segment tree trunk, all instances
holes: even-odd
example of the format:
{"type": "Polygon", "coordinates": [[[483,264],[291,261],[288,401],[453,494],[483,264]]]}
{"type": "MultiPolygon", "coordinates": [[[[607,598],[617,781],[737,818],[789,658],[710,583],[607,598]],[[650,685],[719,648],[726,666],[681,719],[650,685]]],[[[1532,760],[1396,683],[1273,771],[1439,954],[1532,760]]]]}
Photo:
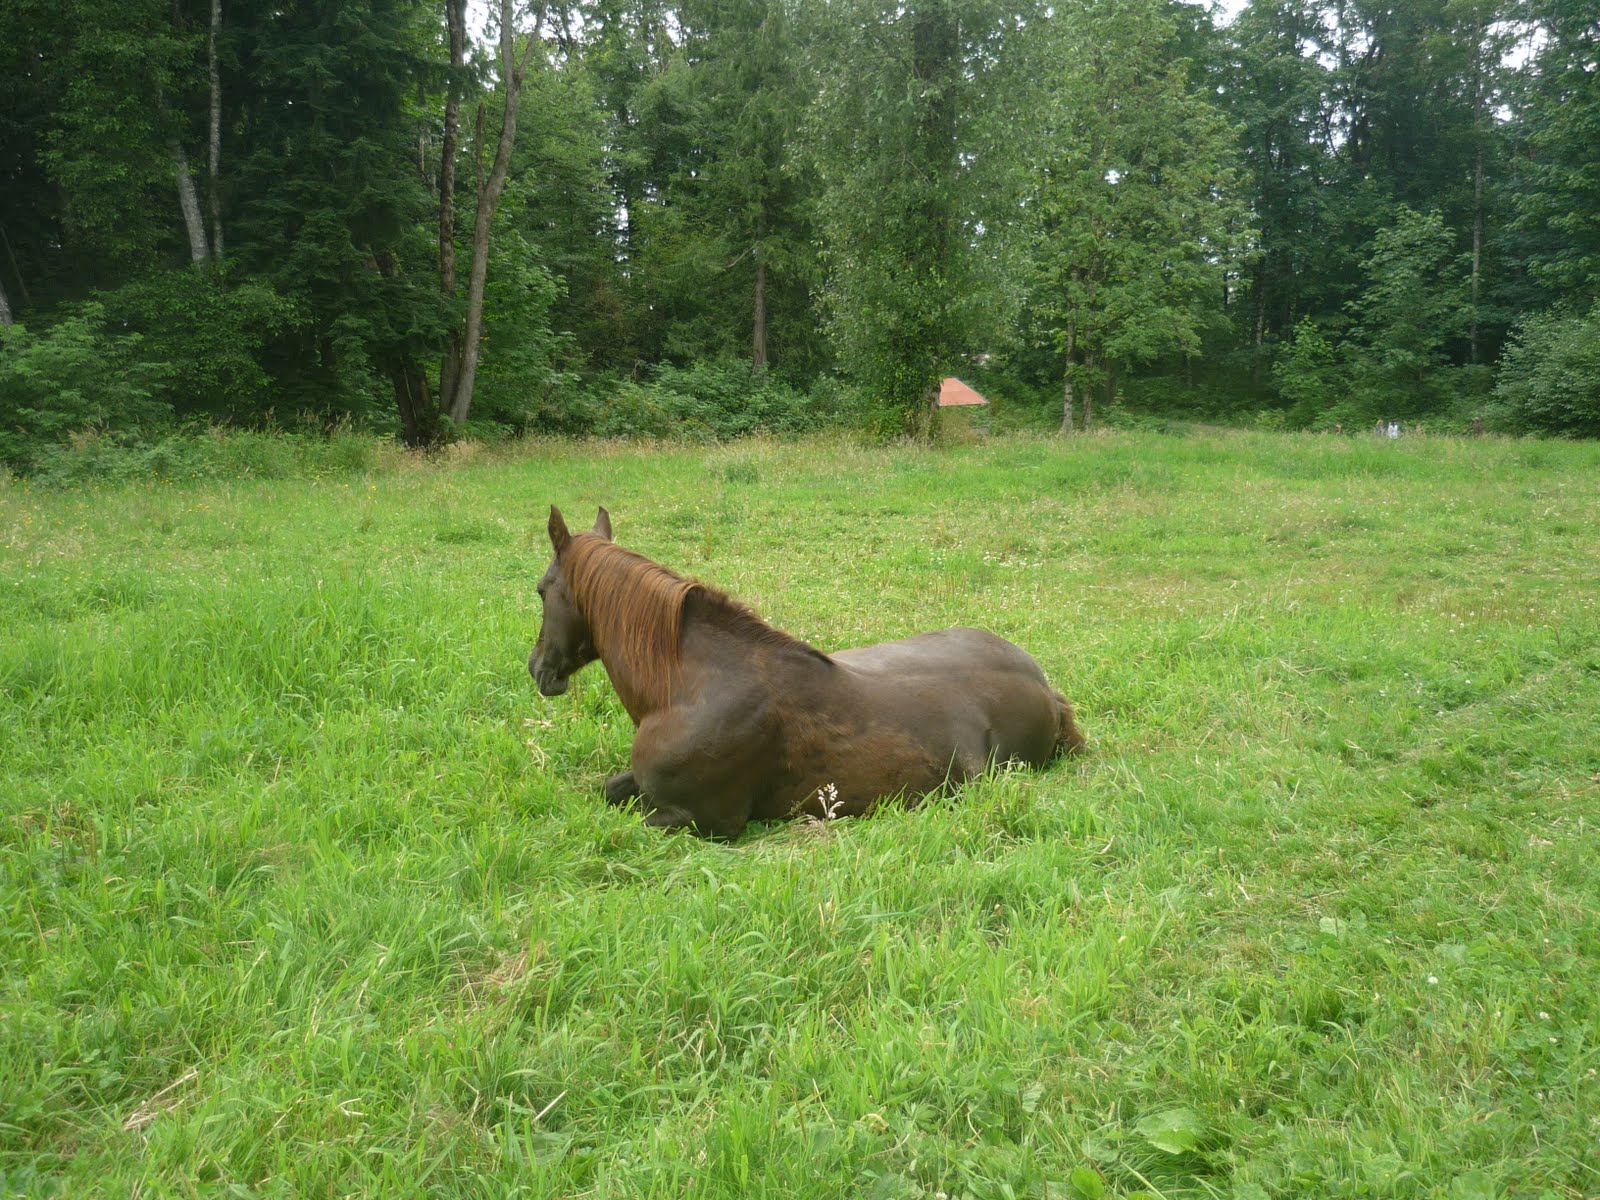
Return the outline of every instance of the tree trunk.
{"type": "Polygon", "coordinates": [[[1063,415],[1060,432],[1064,434],[1074,433],[1074,390],[1073,381],[1076,334],[1076,319],[1069,319],[1066,334],[1066,360],[1063,383],[1063,415]]]}
{"type": "MultiPolygon", "coordinates": [[[[457,265],[455,243],[455,172],[459,141],[461,82],[465,51],[465,0],[445,0],[449,40],[450,68],[445,104],[438,183],[439,205],[439,229],[438,240],[440,289],[442,294],[453,297],[457,287],[457,265]]],[[[462,341],[460,330],[451,330],[441,367],[439,388],[442,403],[453,404],[462,358],[462,341]]],[[[479,126],[478,147],[481,156],[482,130],[479,126]]]]}
{"type": "Polygon", "coordinates": [[[221,0],[211,0],[211,17],[207,48],[209,85],[208,198],[211,222],[211,256],[220,261],[224,255],[224,246],[220,194],[221,116],[222,106],[220,72],[217,50],[217,42],[222,20],[221,0]]]}
{"type": "Polygon", "coordinates": [[[1098,374],[1098,363],[1095,356],[1086,356],[1086,364],[1088,380],[1084,389],[1083,404],[1083,428],[1086,433],[1092,428],[1094,404],[1094,379],[1098,374]]]}
{"type": "Polygon", "coordinates": [[[407,356],[402,355],[396,357],[388,366],[402,423],[403,442],[411,449],[426,449],[439,441],[438,418],[439,414],[430,394],[426,374],[407,356]]]}
{"type": "Polygon", "coordinates": [[[22,308],[27,309],[31,307],[32,302],[28,287],[3,226],[0,226],[0,245],[4,248],[6,257],[17,285],[22,308]]]}
{"type": "Polygon", "coordinates": [[[206,261],[209,256],[209,251],[196,189],[190,172],[186,155],[179,140],[175,138],[169,140],[168,147],[173,160],[181,211],[188,237],[192,262],[197,265],[206,261]]]}
{"type": "Polygon", "coordinates": [[[940,402],[943,378],[936,376],[932,381],[926,394],[921,424],[922,428],[913,431],[919,440],[932,440],[939,432],[941,415],[940,402]]]}
{"type": "Polygon", "coordinates": [[[759,244],[756,249],[756,269],[754,303],[754,319],[752,345],[752,366],[756,371],[764,370],[768,362],[767,338],[766,275],[766,266],[759,244]]]}
{"type": "Polygon", "coordinates": [[[1479,314],[1481,279],[1481,256],[1484,227],[1483,193],[1484,189],[1484,153],[1481,137],[1476,148],[1474,168],[1474,206],[1471,269],[1470,319],[1469,338],[1469,361],[1474,364],[1479,363],[1479,314]]]}
{"type": "MultiPolygon", "coordinates": [[[[381,355],[379,360],[391,380],[402,425],[402,437],[405,444],[412,449],[426,448],[437,443],[440,436],[440,409],[430,393],[426,375],[409,351],[397,345],[381,355]]],[[[397,278],[400,269],[398,260],[391,250],[383,249],[374,253],[373,260],[380,274],[387,280],[397,278]]]]}
{"type": "Polygon", "coordinates": [[[1118,367],[1116,360],[1112,360],[1106,364],[1106,402],[1108,407],[1114,407],[1117,399],[1118,367]]]}
{"type": "Polygon", "coordinates": [[[1486,20],[1474,29],[1473,84],[1474,167],[1473,172],[1473,219],[1470,288],[1469,340],[1469,362],[1475,365],[1480,361],[1479,330],[1482,252],[1484,229],[1484,158],[1486,106],[1485,101],[1485,72],[1490,68],[1486,58],[1486,40],[1491,34],[1486,20]]]}
{"type": "Polygon", "coordinates": [[[500,0],[501,30],[500,46],[504,93],[503,121],[493,166],[487,184],[479,189],[468,284],[467,309],[460,370],[448,411],[454,423],[464,423],[470,413],[479,354],[491,223],[506,183],[514,143],[520,92],[528,60],[539,39],[545,8],[541,5],[520,61],[515,54],[512,22],[513,0],[500,0]]]}
{"type": "Polygon", "coordinates": [[[1252,387],[1260,387],[1264,361],[1264,339],[1266,319],[1266,269],[1264,260],[1257,263],[1255,269],[1255,315],[1253,336],[1255,352],[1252,357],[1251,374],[1252,387]]]}
{"type": "Polygon", "coordinates": [[[768,363],[767,267],[765,253],[767,230],[767,212],[764,198],[756,213],[753,253],[756,268],[753,303],[752,350],[752,369],[759,371],[765,369],[768,363]]]}
{"type": "Polygon", "coordinates": [[[14,322],[12,311],[4,286],[3,280],[0,280],[0,327],[10,327],[14,322]]]}

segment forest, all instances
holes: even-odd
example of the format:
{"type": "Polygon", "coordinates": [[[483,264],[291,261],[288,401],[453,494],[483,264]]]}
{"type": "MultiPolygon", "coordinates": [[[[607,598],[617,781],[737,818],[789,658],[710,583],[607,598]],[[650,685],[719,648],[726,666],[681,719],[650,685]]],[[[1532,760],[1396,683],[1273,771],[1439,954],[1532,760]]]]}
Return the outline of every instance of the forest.
{"type": "Polygon", "coordinates": [[[1175,0],[586,0],[469,6],[465,0],[0,0],[0,469],[25,476],[89,439],[131,445],[193,427],[369,430],[426,449],[459,437],[539,434],[716,438],[848,424],[888,437],[930,435],[939,378],[959,373],[1016,419],[1069,432],[1132,413],[1348,432],[1385,420],[1563,436],[1600,436],[1600,17],[1591,0],[1251,0],[1231,15],[1175,0]]]}

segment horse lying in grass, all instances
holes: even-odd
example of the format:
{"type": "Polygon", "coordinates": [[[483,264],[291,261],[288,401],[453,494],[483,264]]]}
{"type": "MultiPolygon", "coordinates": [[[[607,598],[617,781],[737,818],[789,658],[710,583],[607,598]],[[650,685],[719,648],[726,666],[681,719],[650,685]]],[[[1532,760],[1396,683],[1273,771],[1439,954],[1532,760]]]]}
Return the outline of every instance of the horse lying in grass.
{"type": "Polygon", "coordinates": [[[614,806],[637,801],[649,825],[733,838],[749,821],[864,814],[882,797],[914,799],[977,776],[996,763],[1036,766],[1084,746],[1070,705],[1025,651],[990,632],[958,627],[828,655],[780,631],[728,596],[616,545],[603,507],[592,530],[572,534],[554,506],[547,527],[555,556],[538,585],[544,617],[528,667],[543,696],[563,695],[574,672],[599,658],[636,728],[630,769],[607,780],[605,797],[614,806]]]}

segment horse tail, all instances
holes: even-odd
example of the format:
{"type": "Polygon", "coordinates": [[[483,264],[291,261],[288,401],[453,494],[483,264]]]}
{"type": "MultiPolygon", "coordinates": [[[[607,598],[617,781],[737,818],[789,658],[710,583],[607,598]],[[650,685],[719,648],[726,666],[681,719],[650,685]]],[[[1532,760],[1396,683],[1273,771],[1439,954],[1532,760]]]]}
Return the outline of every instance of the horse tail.
{"type": "Polygon", "coordinates": [[[1070,702],[1060,693],[1054,693],[1054,699],[1057,705],[1058,730],[1055,751],[1056,755],[1081,753],[1086,747],[1086,740],[1077,727],[1073,708],[1070,702]]]}

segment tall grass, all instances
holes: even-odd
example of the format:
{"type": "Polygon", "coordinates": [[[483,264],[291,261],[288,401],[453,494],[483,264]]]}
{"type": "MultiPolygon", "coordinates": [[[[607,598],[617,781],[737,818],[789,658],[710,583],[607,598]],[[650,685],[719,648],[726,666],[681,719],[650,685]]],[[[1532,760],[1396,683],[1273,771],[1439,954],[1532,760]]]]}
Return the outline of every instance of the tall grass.
{"type": "Polygon", "coordinates": [[[548,444],[478,463],[367,461],[367,473],[118,486],[66,494],[0,486],[0,1193],[544,1196],[1587,1196],[1600,1193],[1600,921],[1600,531],[1600,448],[1578,444],[1129,434],[1064,441],[1001,438],[950,451],[750,442],[708,450],[548,444]],[[1039,774],[1003,774],[920,809],[831,824],[760,827],[732,846],[659,835],[599,802],[600,781],[625,761],[632,729],[597,667],[559,700],[540,700],[526,676],[548,503],[577,519],[606,503],[621,542],[728,589],[792,632],[831,648],[959,622],[984,624],[1028,647],[1080,708],[1092,753],[1039,774]]]}

